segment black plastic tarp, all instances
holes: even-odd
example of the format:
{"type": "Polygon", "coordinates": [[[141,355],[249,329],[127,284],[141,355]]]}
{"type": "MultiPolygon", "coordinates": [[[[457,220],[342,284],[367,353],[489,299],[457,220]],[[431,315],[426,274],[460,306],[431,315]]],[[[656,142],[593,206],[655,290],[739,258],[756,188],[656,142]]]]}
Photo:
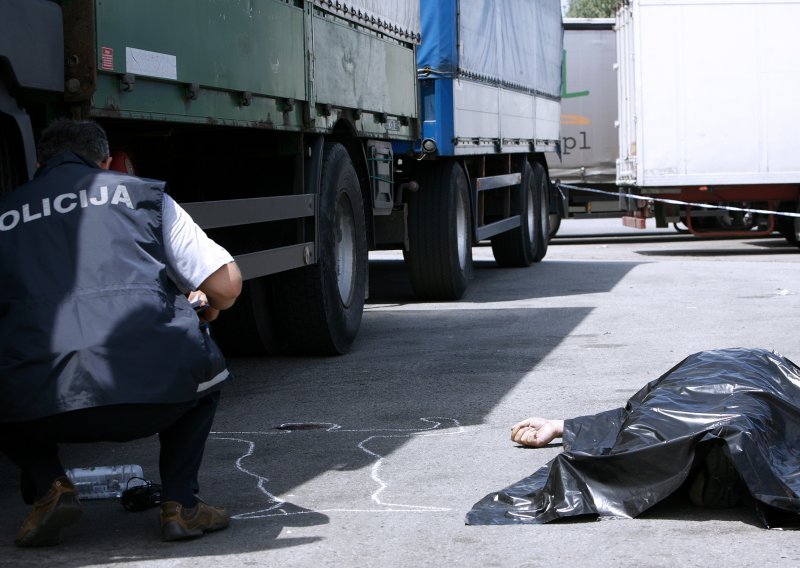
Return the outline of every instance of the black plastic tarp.
{"type": "Polygon", "coordinates": [[[707,351],[691,355],[655,381],[650,382],[627,402],[626,407],[593,415],[565,420],[563,439],[564,451],[529,477],[480,500],[467,515],[466,522],[472,525],[530,523],[537,524],[583,515],[595,515],[601,518],[633,518],[678,490],[697,471],[710,446],[718,446],[740,476],[746,501],[754,504],[765,527],[792,526],[800,516],[800,368],[782,356],[766,350],[737,348],[707,351]]]}

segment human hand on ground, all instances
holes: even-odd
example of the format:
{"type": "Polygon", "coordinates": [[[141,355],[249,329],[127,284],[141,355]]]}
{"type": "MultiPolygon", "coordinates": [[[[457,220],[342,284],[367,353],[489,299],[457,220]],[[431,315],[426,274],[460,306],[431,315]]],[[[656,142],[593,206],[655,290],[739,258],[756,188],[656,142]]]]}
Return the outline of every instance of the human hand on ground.
{"type": "Polygon", "coordinates": [[[511,439],[515,442],[526,446],[535,447],[541,447],[546,445],[551,442],[554,438],[562,436],[563,432],[564,421],[547,419],[539,417],[532,417],[515,424],[512,428],[511,439]]]}

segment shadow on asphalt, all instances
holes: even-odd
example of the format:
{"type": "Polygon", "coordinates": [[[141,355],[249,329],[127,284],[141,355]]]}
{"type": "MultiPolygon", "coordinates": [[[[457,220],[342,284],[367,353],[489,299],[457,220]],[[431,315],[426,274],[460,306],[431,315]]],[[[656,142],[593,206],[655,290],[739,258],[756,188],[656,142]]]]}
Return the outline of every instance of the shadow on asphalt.
{"type": "Polygon", "coordinates": [[[673,234],[655,233],[635,235],[629,233],[609,234],[586,234],[558,237],[551,241],[550,246],[587,245],[628,245],[632,244],[661,245],[672,243],[683,245],[699,242],[709,243],[707,247],[700,248],[693,246],[686,248],[662,248],[658,250],[637,250],[636,253],[646,257],[698,257],[765,256],[797,254],[800,250],[797,246],[791,244],[781,237],[767,236],[746,240],[741,237],[701,237],[677,233],[673,234]],[[739,246],[722,248],[714,243],[738,241],[739,246]]]}
{"type": "MultiPolygon", "coordinates": [[[[487,414],[591,313],[593,301],[580,308],[482,305],[495,302],[608,292],[637,264],[546,261],[527,269],[500,269],[490,262],[478,262],[471,287],[463,301],[436,310],[421,302],[416,309],[402,261],[379,261],[370,264],[371,297],[356,345],[348,356],[332,358],[243,358],[230,360],[236,378],[226,386],[201,470],[201,495],[210,503],[226,505],[234,517],[231,529],[186,543],[160,543],[157,509],[132,514],[113,501],[87,502],[83,519],[64,534],[64,545],[48,550],[14,549],[12,538],[27,511],[17,492],[18,474],[4,457],[0,459],[0,553],[4,561],[17,566],[65,563],[79,565],[238,554],[308,544],[322,537],[295,538],[290,527],[325,525],[333,511],[382,511],[398,507],[410,510],[439,505],[443,495],[428,496],[424,480],[410,489],[403,503],[386,503],[379,498],[375,465],[418,436],[482,424],[487,414]]],[[[125,444],[64,445],[62,454],[66,467],[136,463],[143,467],[146,477],[157,481],[158,440],[150,438],[125,444]]],[[[419,463],[392,463],[406,473],[418,469],[419,463]]]]}
{"type": "Polygon", "coordinates": [[[796,255],[800,250],[796,247],[792,246],[787,243],[783,245],[779,244],[745,243],[759,248],[742,247],[733,249],[731,248],[709,248],[686,250],[688,249],[666,249],[658,250],[636,251],[636,253],[643,256],[660,257],[730,257],[753,256],[768,257],[786,255],[796,255]]]}
{"type": "Polygon", "coordinates": [[[676,233],[655,233],[638,234],[622,233],[614,234],[603,233],[599,234],[588,234],[557,236],[551,241],[549,246],[564,246],[578,244],[610,244],[633,243],[651,243],[674,242],[684,242],[694,240],[712,240],[712,239],[693,237],[687,235],[676,233]]]}
{"type": "MultiPolygon", "coordinates": [[[[501,268],[492,260],[474,260],[473,278],[461,302],[489,303],[608,292],[631,270],[643,262],[614,262],[545,260],[525,268],[501,268]]],[[[423,303],[414,296],[404,262],[399,260],[370,260],[370,291],[367,308],[373,304],[389,304],[402,305],[423,303]]]]}
{"type": "Polygon", "coordinates": [[[692,522],[724,521],[731,522],[741,522],[763,530],[764,526],[756,516],[755,507],[751,504],[741,504],[736,507],[716,509],[699,507],[692,504],[689,500],[686,490],[682,488],[640,515],[638,519],[651,519],[672,520],[692,522]]]}
{"type": "MultiPolygon", "coordinates": [[[[680,521],[687,523],[686,530],[691,531],[693,526],[688,523],[717,522],[721,521],[734,523],[739,522],[760,529],[765,528],[759,520],[753,506],[742,505],[725,509],[717,509],[703,508],[693,505],[686,496],[676,493],[660,502],[634,519],[611,519],[603,522],[621,522],[635,523],[642,520],[657,520],[680,521]]],[[[549,524],[567,525],[597,522],[597,517],[593,515],[584,515],[575,517],[559,519],[549,524]]]]}

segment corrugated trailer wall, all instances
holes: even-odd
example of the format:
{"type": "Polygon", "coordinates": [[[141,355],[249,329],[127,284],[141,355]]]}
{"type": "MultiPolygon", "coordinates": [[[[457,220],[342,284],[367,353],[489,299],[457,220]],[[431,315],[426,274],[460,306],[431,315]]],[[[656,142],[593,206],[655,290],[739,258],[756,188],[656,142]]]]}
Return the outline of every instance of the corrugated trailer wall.
{"type": "Polygon", "coordinates": [[[74,101],[91,98],[93,116],[125,118],[324,132],[333,127],[342,108],[364,111],[356,127],[361,135],[411,139],[415,133],[412,123],[417,115],[417,94],[413,45],[420,39],[418,2],[410,0],[385,4],[363,0],[345,5],[325,1],[289,2],[278,0],[171,1],[141,0],[136,2],[80,0],[65,6],[73,36],[67,39],[81,63],[69,69],[81,86],[67,95],[74,101]],[[96,32],[96,44],[88,43],[96,32]]]}
{"type": "Polygon", "coordinates": [[[796,150],[796,137],[800,127],[800,105],[796,104],[800,86],[800,37],[795,27],[800,18],[800,2],[784,0],[753,2],[713,0],[687,0],[677,3],[660,0],[633,0],[619,12],[618,27],[620,62],[620,147],[619,182],[646,187],[699,185],[770,184],[800,182],[800,154],[796,150]]]}
{"type": "Polygon", "coordinates": [[[96,37],[97,89],[93,101],[97,114],[116,115],[125,118],[149,118],[194,122],[214,121],[221,124],[299,126],[299,114],[284,118],[282,102],[287,100],[308,101],[304,13],[302,8],[271,0],[258,2],[201,2],[141,0],[135,2],[96,2],[96,37]],[[198,92],[186,94],[193,84],[198,92]],[[126,79],[134,79],[134,84],[126,84],[126,79]]]}

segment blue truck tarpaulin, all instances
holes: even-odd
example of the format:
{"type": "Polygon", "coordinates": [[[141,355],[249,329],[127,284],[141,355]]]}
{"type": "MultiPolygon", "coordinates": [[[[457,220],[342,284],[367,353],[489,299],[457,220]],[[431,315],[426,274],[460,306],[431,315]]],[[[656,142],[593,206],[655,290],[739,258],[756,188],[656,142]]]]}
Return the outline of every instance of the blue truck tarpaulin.
{"type": "Polygon", "coordinates": [[[800,369],[788,359],[767,350],[735,348],[701,352],[690,356],[656,380],[649,383],[628,401],[625,407],[588,416],[565,420],[563,438],[564,451],[532,475],[477,502],[466,518],[467,525],[484,525],[528,523],[538,524],[587,514],[603,518],[633,518],[680,489],[693,492],[707,469],[711,455],[721,455],[730,467],[744,502],[753,505],[760,520],[766,528],[797,528],[800,514],[800,369]]]}
{"type": "Polygon", "coordinates": [[[423,0],[421,4],[422,42],[417,55],[418,68],[428,68],[435,73],[467,78],[516,90],[535,92],[554,98],[561,97],[561,68],[563,37],[560,1],[554,0],[423,0]]]}

